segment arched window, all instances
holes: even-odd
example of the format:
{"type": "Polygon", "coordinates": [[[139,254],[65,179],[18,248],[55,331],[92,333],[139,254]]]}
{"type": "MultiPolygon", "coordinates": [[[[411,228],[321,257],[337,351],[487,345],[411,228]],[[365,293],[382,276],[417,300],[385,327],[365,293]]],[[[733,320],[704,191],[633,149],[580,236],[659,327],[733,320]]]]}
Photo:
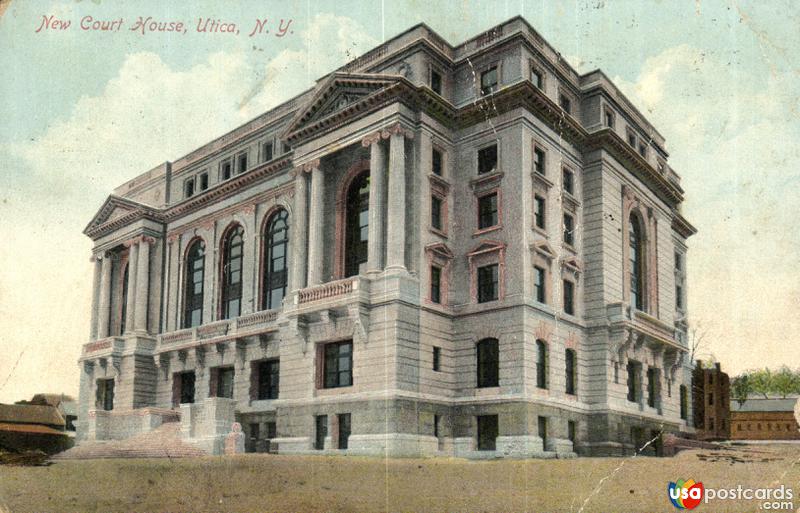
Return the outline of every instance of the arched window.
{"type": "Polygon", "coordinates": [[[222,304],[221,313],[221,319],[231,319],[239,316],[241,312],[242,284],[243,235],[245,230],[238,225],[228,231],[223,243],[222,253],[223,255],[221,272],[222,276],[221,297],[222,304]]]}
{"type": "Polygon", "coordinates": [[[536,340],[537,356],[536,366],[537,376],[537,388],[548,389],[547,370],[548,359],[547,348],[547,344],[541,340],[536,340]]]}
{"type": "Polygon", "coordinates": [[[129,281],[129,263],[126,263],[123,273],[121,292],[121,309],[119,331],[119,335],[124,335],[127,317],[127,301],[129,281]]]}
{"type": "Polygon", "coordinates": [[[575,350],[571,349],[566,349],[565,354],[565,393],[575,396],[577,387],[576,379],[577,375],[577,359],[575,350]]]}
{"type": "Polygon", "coordinates": [[[202,324],[205,264],[205,245],[203,241],[199,239],[194,241],[187,252],[184,268],[185,272],[184,279],[184,305],[183,328],[188,328],[198,326],[202,324]]]}
{"type": "Polygon", "coordinates": [[[346,205],[345,250],[345,277],[358,275],[360,264],[366,262],[368,257],[369,191],[370,175],[368,170],[355,177],[347,192],[346,205]]]}
{"type": "Polygon", "coordinates": [[[630,287],[631,305],[639,310],[645,310],[644,283],[644,242],[642,234],[642,229],[639,217],[632,212],[629,219],[629,231],[630,287]]]}
{"type": "Polygon", "coordinates": [[[497,339],[493,338],[487,338],[478,342],[477,347],[477,387],[495,387],[499,386],[499,344],[497,339]]]}
{"type": "Polygon", "coordinates": [[[288,282],[288,270],[287,257],[289,236],[288,211],[281,209],[272,215],[267,223],[264,238],[264,247],[263,251],[264,259],[262,267],[262,293],[261,304],[263,309],[272,309],[279,308],[286,293],[288,282]]]}

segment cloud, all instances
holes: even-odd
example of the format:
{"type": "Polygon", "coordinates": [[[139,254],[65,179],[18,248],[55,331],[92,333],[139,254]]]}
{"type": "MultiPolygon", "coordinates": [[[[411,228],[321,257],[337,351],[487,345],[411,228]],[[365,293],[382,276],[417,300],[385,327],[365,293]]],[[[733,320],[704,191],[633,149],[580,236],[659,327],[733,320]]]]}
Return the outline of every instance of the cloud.
{"type": "Polygon", "coordinates": [[[708,349],[735,372],[754,365],[800,365],[800,355],[787,351],[788,338],[800,333],[800,325],[795,314],[800,296],[800,258],[800,224],[794,218],[800,207],[800,196],[788,192],[800,185],[800,172],[795,164],[800,157],[796,141],[800,135],[797,106],[800,91],[792,74],[747,75],[726,56],[710,54],[689,45],[679,45],[648,59],[633,83],[618,78],[614,80],[666,138],[671,152],[671,163],[682,176],[687,198],[684,213],[701,231],[690,240],[689,267],[689,309],[694,320],[706,326],[715,325],[708,349]]]}
{"type": "Polygon", "coordinates": [[[5,226],[6,243],[0,246],[0,347],[9,348],[0,363],[0,383],[10,371],[18,353],[25,352],[8,386],[0,392],[0,401],[18,400],[43,391],[77,392],[78,374],[74,363],[89,332],[91,269],[88,259],[92,243],[80,232],[113,188],[166,160],[173,160],[310,87],[316,79],[356,57],[378,43],[352,18],[318,13],[300,34],[301,47],[282,50],[265,62],[263,53],[241,49],[227,53],[212,53],[203,61],[184,70],[172,68],[156,52],[129,53],[113,78],[107,82],[98,95],[79,98],[66,119],[54,119],[44,132],[17,143],[0,143],[0,150],[14,166],[13,176],[0,207],[5,226]]]}

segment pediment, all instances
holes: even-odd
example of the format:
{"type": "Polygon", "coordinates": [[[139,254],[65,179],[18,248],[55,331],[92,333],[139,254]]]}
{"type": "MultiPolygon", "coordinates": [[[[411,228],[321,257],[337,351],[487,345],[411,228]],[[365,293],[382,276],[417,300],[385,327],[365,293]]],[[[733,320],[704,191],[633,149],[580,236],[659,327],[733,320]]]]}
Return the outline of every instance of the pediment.
{"type": "Polygon", "coordinates": [[[478,255],[497,251],[501,251],[505,249],[506,245],[503,243],[498,241],[488,240],[490,241],[485,241],[480,244],[466,255],[471,258],[478,255]]]}
{"type": "Polygon", "coordinates": [[[95,229],[102,226],[124,218],[151,211],[152,208],[134,201],[114,195],[109,196],[84,230],[87,235],[95,229]]]}
{"type": "Polygon", "coordinates": [[[425,246],[425,250],[431,253],[444,259],[451,260],[454,258],[454,255],[450,249],[443,243],[436,243],[425,246]]]}
{"type": "Polygon", "coordinates": [[[549,259],[555,259],[556,253],[552,246],[544,239],[540,239],[532,244],[532,249],[538,253],[549,259]]]}
{"type": "Polygon", "coordinates": [[[385,75],[342,73],[334,73],[319,83],[313,95],[294,117],[285,132],[285,137],[289,138],[297,132],[313,126],[319,121],[343,112],[381,91],[391,86],[405,81],[402,77],[385,75]]]}

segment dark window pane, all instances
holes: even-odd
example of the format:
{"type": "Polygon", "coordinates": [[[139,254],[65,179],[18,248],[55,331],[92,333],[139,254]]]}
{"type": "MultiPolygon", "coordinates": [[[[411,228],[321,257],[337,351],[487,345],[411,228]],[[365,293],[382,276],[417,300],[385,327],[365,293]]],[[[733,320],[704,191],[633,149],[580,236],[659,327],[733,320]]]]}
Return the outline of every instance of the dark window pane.
{"type": "Polygon", "coordinates": [[[535,297],[538,303],[546,303],[546,298],[545,294],[546,290],[545,285],[545,269],[538,267],[534,267],[534,277],[535,281],[534,283],[535,297]]]}
{"type": "Polygon", "coordinates": [[[431,270],[431,281],[430,298],[432,302],[437,303],[441,303],[441,268],[432,265],[431,270]]]}
{"type": "Polygon", "coordinates": [[[442,89],[442,79],[441,74],[435,71],[431,71],[431,89],[436,93],[441,95],[442,89]]]}
{"type": "Polygon", "coordinates": [[[483,229],[495,226],[498,224],[498,193],[493,193],[479,198],[478,203],[479,213],[478,228],[483,229]]]}
{"type": "Polygon", "coordinates": [[[265,260],[262,268],[263,272],[262,283],[262,307],[266,309],[273,309],[281,307],[281,302],[285,295],[288,284],[288,272],[286,258],[288,248],[289,236],[288,213],[282,209],[274,213],[267,224],[264,239],[264,250],[265,260]]]}
{"type": "Polygon", "coordinates": [[[442,229],[442,200],[436,196],[431,196],[431,224],[433,228],[440,230],[442,229]]]}
{"type": "Polygon", "coordinates": [[[477,426],[478,450],[484,451],[485,450],[492,451],[496,450],[496,440],[498,436],[498,415],[485,415],[477,417],[477,426]]]}
{"type": "Polygon", "coordinates": [[[535,226],[543,230],[545,229],[546,217],[546,203],[544,198],[540,196],[536,195],[535,198],[535,202],[534,206],[535,210],[535,226]]]}
{"type": "Polygon", "coordinates": [[[547,371],[548,364],[547,347],[546,343],[541,340],[536,340],[537,354],[536,368],[537,372],[537,387],[543,389],[548,388],[547,371]]]}
{"type": "Polygon", "coordinates": [[[337,415],[339,431],[338,436],[338,449],[347,449],[348,445],[349,437],[351,433],[351,414],[346,413],[344,414],[339,414],[337,415]]]}
{"type": "Polygon", "coordinates": [[[333,343],[325,345],[324,350],[324,370],[323,383],[325,388],[334,388],[352,385],[352,341],[344,341],[346,342],[333,343]]]}
{"type": "Polygon", "coordinates": [[[568,280],[563,280],[564,308],[564,312],[570,315],[574,315],[575,311],[574,306],[574,284],[568,280]]]}
{"type": "Polygon", "coordinates": [[[277,399],[279,394],[279,377],[280,369],[279,360],[270,360],[258,363],[258,400],[277,399]]]}
{"type": "Polygon", "coordinates": [[[531,72],[531,81],[537,88],[542,89],[543,85],[543,77],[542,73],[538,70],[536,69],[532,69],[531,72]]]}
{"type": "Polygon", "coordinates": [[[486,387],[497,387],[499,384],[499,343],[497,339],[490,339],[481,340],[477,345],[477,385],[479,388],[486,387]]]}
{"type": "Polygon", "coordinates": [[[273,159],[273,144],[270,142],[265,142],[262,147],[262,162],[266,162],[273,159]]]}
{"type": "Polygon", "coordinates": [[[434,148],[432,151],[432,172],[436,175],[441,176],[443,171],[443,159],[441,151],[434,148]]]}
{"type": "Polygon", "coordinates": [[[570,246],[574,246],[574,218],[568,214],[563,214],[563,241],[570,246]]]}
{"type": "Polygon", "coordinates": [[[644,291],[644,246],[642,238],[641,227],[638,216],[631,214],[629,221],[629,256],[630,278],[630,289],[631,305],[637,309],[641,310],[645,310],[644,291]]]}
{"type": "Polygon", "coordinates": [[[542,175],[546,175],[545,162],[546,156],[543,150],[539,148],[534,148],[534,171],[542,175]]]}
{"type": "Polygon", "coordinates": [[[482,303],[485,302],[497,300],[499,296],[499,286],[498,265],[496,264],[480,267],[477,270],[477,274],[478,302],[482,303]]]}
{"type": "Polygon", "coordinates": [[[207,189],[209,184],[208,181],[208,174],[203,172],[200,176],[200,188],[201,190],[205,190],[207,189]]]}
{"type": "Polygon", "coordinates": [[[441,348],[439,347],[433,347],[433,371],[440,371],[441,357],[441,348]]]}
{"type": "Polygon", "coordinates": [[[242,290],[241,276],[243,247],[243,239],[244,231],[241,226],[237,226],[230,230],[225,240],[223,248],[222,312],[222,319],[228,319],[240,316],[240,306],[242,290]]]}
{"type": "Polygon", "coordinates": [[[369,171],[363,173],[353,180],[347,194],[346,217],[345,252],[345,271],[346,277],[358,275],[361,264],[367,261],[368,255],[369,192],[369,171]]]}
{"type": "Polygon", "coordinates": [[[492,93],[497,90],[498,80],[497,71],[497,67],[493,67],[481,73],[481,95],[487,95],[492,93]]]}
{"type": "Polygon", "coordinates": [[[195,327],[202,324],[203,302],[204,269],[205,257],[205,246],[202,240],[197,239],[191,246],[187,253],[185,266],[186,272],[184,279],[185,294],[184,295],[184,307],[183,328],[195,327]]]}
{"type": "Polygon", "coordinates": [[[563,187],[564,191],[570,194],[574,194],[574,175],[570,170],[564,169],[563,172],[563,187]]]}
{"type": "Polygon", "coordinates": [[[479,150],[478,155],[478,174],[483,174],[491,172],[497,169],[498,154],[497,153],[497,144],[479,150]]]}
{"type": "Polygon", "coordinates": [[[560,95],[559,100],[559,104],[563,110],[567,112],[569,115],[571,112],[571,102],[569,98],[564,95],[560,95]]]}
{"type": "Polygon", "coordinates": [[[566,394],[575,395],[576,391],[576,355],[575,351],[571,349],[567,349],[565,353],[565,362],[566,394]]]}

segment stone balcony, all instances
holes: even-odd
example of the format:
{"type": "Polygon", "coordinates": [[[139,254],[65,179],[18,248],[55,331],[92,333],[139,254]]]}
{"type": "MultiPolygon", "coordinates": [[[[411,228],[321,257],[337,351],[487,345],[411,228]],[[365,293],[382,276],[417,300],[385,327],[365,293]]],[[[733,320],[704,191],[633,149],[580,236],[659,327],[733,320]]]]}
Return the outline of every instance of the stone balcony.
{"type": "Polygon", "coordinates": [[[278,331],[277,320],[281,310],[275,309],[256,312],[231,319],[216,321],[191,328],[183,329],[157,335],[156,353],[172,351],[209,343],[214,343],[264,334],[271,331],[278,331]]]}
{"type": "Polygon", "coordinates": [[[675,338],[675,328],[645,312],[633,308],[629,305],[621,302],[608,304],[606,310],[609,327],[627,329],[645,337],[651,345],[658,345],[678,351],[684,351],[688,349],[675,338]]]}

